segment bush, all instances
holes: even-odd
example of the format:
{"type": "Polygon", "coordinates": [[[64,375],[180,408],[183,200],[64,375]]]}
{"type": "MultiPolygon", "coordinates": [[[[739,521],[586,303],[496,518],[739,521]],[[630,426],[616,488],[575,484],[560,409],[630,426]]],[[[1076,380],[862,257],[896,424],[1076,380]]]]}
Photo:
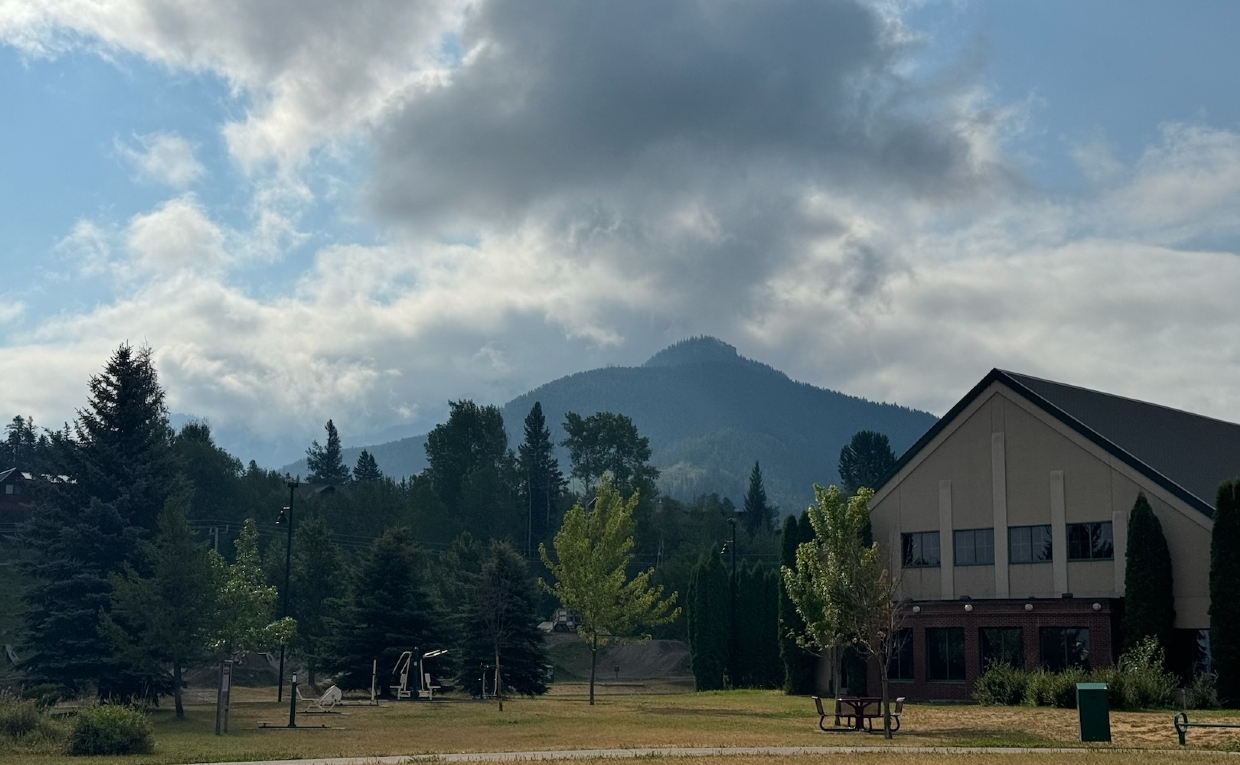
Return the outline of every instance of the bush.
{"type": "Polygon", "coordinates": [[[104,705],[83,710],[78,716],[69,738],[68,755],[117,755],[150,753],[153,748],[153,736],[151,724],[145,715],[135,709],[116,705],[104,705]]]}
{"type": "Polygon", "coordinates": [[[41,714],[35,702],[5,694],[0,695],[0,734],[15,738],[30,734],[39,729],[41,721],[41,714]]]}
{"type": "Polygon", "coordinates": [[[1022,703],[1029,706],[1047,706],[1063,708],[1076,708],[1076,684],[1087,680],[1086,675],[1081,669],[1071,668],[1061,672],[1053,672],[1043,669],[1026,673],[1026,686],[1022,703]]]}
{"type": "Polygon", "coordinates": [[[986,670],[976,681],[973,690],[973,699],[981,704],[992,705],[1013,705],[1020,704],[1024,698],[1029,673],[1005,663],[993,662],[988,665],[986,670]]]}
{"type": "Polygon", "coordinates": [[[1185,707],[1192,709],[1215,709],[1221,706],[1217,690],[1217,676],[1212,671],[1194,676],[1191,682],[1185,689],[1185,707]]]}
{"type": "Polygon", "coordinates": [[[1121,656],[1114,674],[1121,687],[1121,709],[1167,708],[1174,705],[1174,695],[1179,683],[1175,675],[1164,670],[1165,659],[1163,650],[1154,637],[1146,637],[1121,656]]]}

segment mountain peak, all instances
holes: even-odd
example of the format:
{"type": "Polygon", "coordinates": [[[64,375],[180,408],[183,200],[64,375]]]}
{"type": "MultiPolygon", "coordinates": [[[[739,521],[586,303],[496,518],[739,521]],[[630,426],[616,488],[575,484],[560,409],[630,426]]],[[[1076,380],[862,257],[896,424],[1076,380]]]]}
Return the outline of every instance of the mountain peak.
{"type": "Polygon", "coordinates": [[[736,363],[743,360],[737,352],[736,348],[714,337],[708,336],[698,336],[679,341],[660,351],[645,362],[644,367],[669,367],[718,362],[736,363]]]}

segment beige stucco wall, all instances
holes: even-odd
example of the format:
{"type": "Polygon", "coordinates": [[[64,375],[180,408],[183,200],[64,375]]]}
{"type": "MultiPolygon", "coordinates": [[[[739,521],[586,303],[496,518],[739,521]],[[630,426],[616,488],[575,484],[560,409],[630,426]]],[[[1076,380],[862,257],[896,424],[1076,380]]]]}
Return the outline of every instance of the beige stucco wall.
{"type": "Polygon", "coordinates": [[[995,547],[1007,546],[1006,526],[1056,524],[1053,511],[1061,490],[1063,515],[1055,536],[1054,563],[1010,564],[998,573],[993,566],[900,570],[903,594],[914,599],[1024,597],[1058,597],[1067,592],[1076,597],[1122,597],[1126,519],[1139,491],[1145,493],[1163,526],[1172,555],[1178,627],[1208,628],[1208,556],[1211,523],[1201,514],[999,383],[993,384],[954,420],[877,495],[871,509],[876,539],[887,545],[894,568],[899,569],[899,533],[940,530],[940,547],[950,547],[950,529],[995,528],[995,547]],[[1063,525],[1090,521],[1112,521],[1117,558],[1111,561],[1067,562],[1063,525]]]}

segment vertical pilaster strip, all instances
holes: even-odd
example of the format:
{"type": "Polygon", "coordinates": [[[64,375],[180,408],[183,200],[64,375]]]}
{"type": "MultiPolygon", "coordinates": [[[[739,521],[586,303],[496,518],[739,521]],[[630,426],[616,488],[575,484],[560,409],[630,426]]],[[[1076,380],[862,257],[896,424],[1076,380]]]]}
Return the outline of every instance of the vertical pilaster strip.
{"type": "Polygon", "coordinates": [[[1063,471],[1051,471],[1049,475],[1052,536],[1052,561],[1054,594],[1057,598],[1068,591],[1068,577],[1067,573],[1068,552],[1066,528],[1066,509],[1063,471]]]}
{"type": "Polygon", "coordinates": [[[1112,518],[1115,591],[1118,597],[1123,597],[1125,593],[1126,561],[1128,510],[1112,510],[1112,518]]]}
{"type": "Polygon", "coordinates": [[[939,519],[941,582],[941,599],[954,599],[954,540],[952,522],[952,505],[951,480],[939,480],[939,519]]]}
{"type": "Polygon", "coordinates": [[[1008,524],[1006,499],[1005,438],[1004,432],[996,432],[992,434],[991,447],[994,554],[995,597],[1000,598],[1009,598],[1008,524]]]}

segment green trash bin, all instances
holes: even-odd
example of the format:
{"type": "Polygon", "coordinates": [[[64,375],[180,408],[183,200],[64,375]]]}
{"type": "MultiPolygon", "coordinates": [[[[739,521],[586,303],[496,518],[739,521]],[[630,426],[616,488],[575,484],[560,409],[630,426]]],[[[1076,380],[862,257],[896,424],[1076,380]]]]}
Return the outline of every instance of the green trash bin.
{"type": "Polygon", "coordinates": [[[1080,728],[1080,741],[1085,742],[1111,742],[1111,735],[1109,716],[1109,695],[1107,683],[1077,683],[1076,688],[1076,696],[1080,728]]]}

